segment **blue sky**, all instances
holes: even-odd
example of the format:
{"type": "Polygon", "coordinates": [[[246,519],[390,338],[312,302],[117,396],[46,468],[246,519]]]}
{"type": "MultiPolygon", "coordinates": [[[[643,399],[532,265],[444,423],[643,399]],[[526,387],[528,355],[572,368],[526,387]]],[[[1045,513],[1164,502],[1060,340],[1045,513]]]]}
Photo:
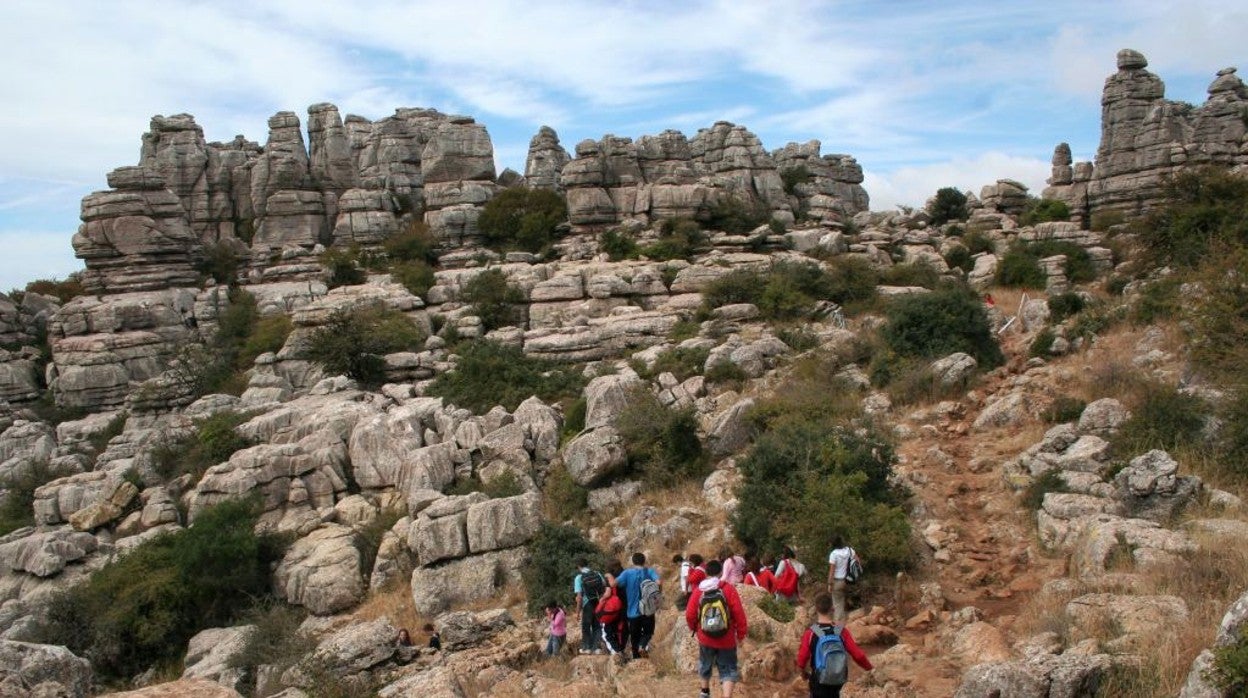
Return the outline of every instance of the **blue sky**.
{"type": "Polygon", "coordinates": [[[543,123],[554,127],[570,152],[578,141],[610,133],[633,138],[675,127],[689,135],[721,118],[751,127],[769,149],[817,138],[824,152],[852,153],[864,168],[873,210],[919,204],[943,185],[975,190],[1004,176],[1019,179],[1040,193],[1054,144],[1069,141],[1077,159],[1091,159],[1099,139],[1100,92],[1120,47],[1140,49],[1166,83],[1168,97],[1201,104],[1217,69],[1247,62],[1248,8],[1243,2],[1189,0],[1184,2],[1063,0],[1045,2],[688,0],[684,2],[545,0],[458,2],[284,0],[239,2],[6,0],[0,29],[1,93],[0,124],[0,290],[80,269],[70,244],[82,195],[104,187],[108,170],[137,162],[141,137],[152,114],[192,113],[210,140],[227,140],[240,133],[263,144],[269,114],[292,109],[305,120],[308,105],[330,100],[345,113],[380,119],[399,107],[428,107],[475,116],[492,134],[498,166],[522,170],[529,139],[543,123]]]}

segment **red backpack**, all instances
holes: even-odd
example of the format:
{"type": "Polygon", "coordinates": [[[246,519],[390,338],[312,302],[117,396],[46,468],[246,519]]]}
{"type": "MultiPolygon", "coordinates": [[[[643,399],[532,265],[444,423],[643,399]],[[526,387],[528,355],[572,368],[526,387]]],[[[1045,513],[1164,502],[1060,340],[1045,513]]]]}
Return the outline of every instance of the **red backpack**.
{"type": "Polygon", "coordinates": [[[780,565],[782,569],[775,582],[775,592],[785,596],[792,596],[796,594],[798,590],[798,586],[799,576],[792,561],[788,559],[784,559],[780,565]]]}
{"type": "Polygon", "coordinates": [[[618,621],[623,608],[623,604],[619,595],[608,589],[606,593],[599,602],[595,610],[595,617],[604,625],[609,625],[618,621]]]}

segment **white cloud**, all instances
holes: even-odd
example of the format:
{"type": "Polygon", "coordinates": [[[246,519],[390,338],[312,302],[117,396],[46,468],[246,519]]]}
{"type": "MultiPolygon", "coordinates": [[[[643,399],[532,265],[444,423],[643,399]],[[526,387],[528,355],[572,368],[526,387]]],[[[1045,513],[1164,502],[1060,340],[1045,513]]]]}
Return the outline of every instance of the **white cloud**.
{"type": "Polygon", "coordinates": [[[20,230],[0,230],[0,249],[4,249],[4,262],[0,266],[0,291],[6,292],[11,289],[22,289],[30,281],[43,278],[62,278],[83,268],[81,261],[75,258],[70,243],[72,231],[20,230]]]}
{"type": "Polygon", "coordinates": [[[1039,196],[1050,173],[1050,163],[1043,160],[1014,156],[998,152],[985,152],[974,156],[954,159],[915,167],[904,167],[888,172],[864,171],[864,186],[870,197],[872,210],[888,210],[898,205],[921,206],[941,188],[953,186],[963,191],[971,191],[977,195],[984,185],[995,183],[999,179],[1014,179],[1028,186],[1032,195],[1039,196]]]}

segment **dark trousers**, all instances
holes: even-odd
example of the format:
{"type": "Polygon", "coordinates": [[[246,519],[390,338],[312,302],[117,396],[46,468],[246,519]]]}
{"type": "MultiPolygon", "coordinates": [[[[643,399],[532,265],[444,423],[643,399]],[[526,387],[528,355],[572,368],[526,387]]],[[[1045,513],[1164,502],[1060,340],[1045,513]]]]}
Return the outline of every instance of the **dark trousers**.
{"type": "Polygon", "coordinates": [[[820,684],[812,677],[809,681],[810,698],[840,698],[842,686],[827,686],[820,684]]]}
{"type": "Polygon", "coordinates": [[[595,616],[594,612],[595,604],[591,602],[582,606],[581,611],[581,628],[582,634],[581,645],[581,649],[586,650],[597,650],[600,631],[600,625],[595,616]]]}
{"type": "Polygon", "coordinates": [[[629,629],[628,634],[632,644],[632,650],[634,658],[638,657],[641,650],[647,650],[655,628],[655,616],[640,615],[628,619],[629,629]]]}

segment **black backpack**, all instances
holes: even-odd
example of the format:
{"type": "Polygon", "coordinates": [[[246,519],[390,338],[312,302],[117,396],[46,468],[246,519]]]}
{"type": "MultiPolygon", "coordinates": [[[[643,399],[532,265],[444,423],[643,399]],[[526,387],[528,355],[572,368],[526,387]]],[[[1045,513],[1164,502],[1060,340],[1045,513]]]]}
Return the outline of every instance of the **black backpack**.
{"type": "Polygon", "coordinates": [[[592,570],[587,572],[582,573],[582,581],[581,585],[584,602],[596,602],[601,598],[605,591],[606,587],[606,583],[605,579],[601,573],[592,570]]]}

